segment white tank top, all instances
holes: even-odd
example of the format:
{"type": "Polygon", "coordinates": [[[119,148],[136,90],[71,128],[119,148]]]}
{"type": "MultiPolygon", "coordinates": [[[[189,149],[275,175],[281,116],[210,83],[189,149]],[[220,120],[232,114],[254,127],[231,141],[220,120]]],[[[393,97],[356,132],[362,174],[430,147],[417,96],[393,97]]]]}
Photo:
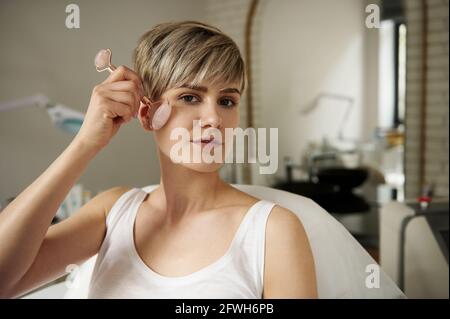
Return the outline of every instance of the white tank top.
{"type": "Polygon", "coordinates": [[[116,201],[106,219],[107,232],[98,254],[89,289],[89,298],[135,298],[194,299],[198,298],[213,299],[217,298],[230,299],[262,299],[263,286],[265,243],[265,230],[268,217],[275,203],[264,200],[260,200],[251,207],[244,216],[226,253],[220,258],[211,264],[189,275],[174,277],[169,277],[161,275],[147,266],[137,253],[134,240],[134,222],[139,207],[148,193],[142,189],[134,188],[125,193],[116,201]]]}

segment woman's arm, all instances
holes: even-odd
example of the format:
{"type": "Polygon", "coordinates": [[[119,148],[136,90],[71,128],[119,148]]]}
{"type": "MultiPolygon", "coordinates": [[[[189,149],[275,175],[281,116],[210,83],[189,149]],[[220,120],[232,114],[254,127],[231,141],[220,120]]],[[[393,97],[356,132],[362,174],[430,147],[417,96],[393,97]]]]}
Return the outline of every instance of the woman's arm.
{"type": "Polygon", "coordinates": [[[265,262],[263,298],[318,298],[314,261],[310,245],[306,233],[300,220],[292,211],[276,205],[270,214],[267,222],[266,231],[266,239],[265,262]]]}
{"type": "Polygon", "coordinates": [[[67,273],[67,266],[72,265],[79,265],[84,261],[97,253],[104,239],[106,231],[106,224],[105,220],[113,205],[121,195],[130,188],[125,187],[114,187],[99,194],[93,198],[80,208],[75,214],[61,222],[49,228],[33,262],[21,279],[8,291],[8,297],[18,297],[67,273]]]}
{"type": "Polygon", "coordinates": [[[0,296],[10,290],[26,272],[31,265],[37,254],[53,218],[60,205],[89,162],[95,155],[94,149],[86,147],[75,139],[50,166],[30,185],[13,200],[0,214],[0,296]]]}
{"type": "MultiPolygon", "coordinates": [[[[52,164],[30,185],[15,198],[0,214],[0,296],[10,296],[37,258],[41,258],[38,270],[44,272],[50,269],[60,269],[59,260],[76,262],[82,257],[93,253],[95,247],[99,246],[99,239],[104,231],[104,222],[100,220],[104,203],[99,199],[88,205],[86,211],[98,212],[77,217],[49,231],[52,220],[61,204],[88,164],[102,148],[106,146],[122,124],[130,121],[137,112],[144,91],[140,79],[132,70],[122,66],[114,71],[104,82],[94,88],[85,118],[79,132],[72,142],[52,164]],[[92,237],[76,238],[74,230],[81,230],[84,226],[95,229],[96,234],[83,232],[79,233],[80,236],[87,235],[92,237]],[[67,241],[59,239],[71,235],[71,245],[64,247],[67,241]],[[56,250],[45,249],[44,239],[48,239],[45,243],[56,250]],[[77,251],[72,254],[71,249],[77,251]]],[[[53,270],[47,275],[54,275],[53,270]]]]}

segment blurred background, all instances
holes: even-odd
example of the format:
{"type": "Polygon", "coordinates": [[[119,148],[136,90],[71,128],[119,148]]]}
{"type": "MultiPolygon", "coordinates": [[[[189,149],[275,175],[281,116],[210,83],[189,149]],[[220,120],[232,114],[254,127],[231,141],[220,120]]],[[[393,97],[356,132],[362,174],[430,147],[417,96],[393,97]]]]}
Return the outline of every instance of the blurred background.
{"type": "MultiPolygon", "coordinates": [[[[228,164],[221,169],[221,176],[231,183],[264,185],[312,198],[343,224],[410,297],[427,298],[448,298],[449,100],[449,49],[448,0],[367,1],[363,0],[168,0],[26,1],[1,0],[0,5],[0,205],[4,207],[43,172],[70,143],[87,107],[93,87],[108,75],[96,72],[93,63],[95,54],[102,48],[112,48],[114,64],[132,66],[132,52],[140,36],[155,24],[168,21],[196,20],[212,24],[233,38],[240,48],[250,72],[250,87],[241,100],[241,127],[278,128],[278,171],[271,175],[261,175],[257,164],[228,164]],[[67,21],[74,12],[65,8],[75,3],[79,10],[79,26],[67,28],[67,21]]],[[[134,121],[123,127],[108,146],[91,163],[58,212],[55,222],[66,218],[96,193],[114,186],[123,185],[139,187],[159,183],[159,167],[153,137],[134,121]]]]}

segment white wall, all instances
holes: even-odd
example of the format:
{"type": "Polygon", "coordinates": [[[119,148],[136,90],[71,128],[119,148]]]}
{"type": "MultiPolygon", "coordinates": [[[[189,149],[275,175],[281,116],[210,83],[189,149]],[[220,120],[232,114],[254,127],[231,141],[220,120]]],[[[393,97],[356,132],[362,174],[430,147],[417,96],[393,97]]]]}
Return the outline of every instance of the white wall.
{"type": "MultiPolygon", "coordinates": [[[[104,80],[106,73],[97,74],[93,65],[94,56],[100,48],[109,47],[113,50],[113,63],[131,65],[132,52],[140,35],[157,23],[175,20],[195,19],[202,21],[205,15],[205,0],[144,0],[122,1],[116,0],[76,1],[80,8],[81,28],[69,30],[65,26],[65,7],[70,1],[0,1],[0,101],[18,98],[41,92],[56,102],[64,103],[80,111],[86,111],[93,85],[104,80]]],[[[0,200],[2,204],[8,198],[18,194],[44,171],[71,141],[71,137],[51,126],[50,120],[45,111],[35,108],[0,113],[0,200]]],[[[109,145],[91,163],[79,181],[94,192],[117,185],[141,186],[159,182],[159,168],[152,134],[146,133],[136,121],[122,128],[109,145]]]]}

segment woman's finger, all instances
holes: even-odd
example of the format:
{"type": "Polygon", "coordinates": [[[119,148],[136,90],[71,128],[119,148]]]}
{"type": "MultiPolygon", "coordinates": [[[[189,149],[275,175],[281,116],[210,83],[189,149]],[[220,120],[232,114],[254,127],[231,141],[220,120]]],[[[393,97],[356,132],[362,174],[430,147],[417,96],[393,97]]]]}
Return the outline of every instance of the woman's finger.
{"type": "Polygon", "coordinates": [[[134,93],[126,91],[108,91],[103,94],[103,97],[116,102],[127,105],[131,110],[133,114],[138,110],[140,103],[139,98],[134,93]]]}
{"type": "Polygon", "coordinates": [[[107,101],[107,106],[108,107],[104,108],[104,111],[110,119],[111,118],[121,117],[122,118],[126,121],[130,120],[133,116],[133,112],[131,108],[128,104],[126,104],[107,98],[104,99],[107,101]]]}
{"type": "MultiPolygon", "coordinates": [[[[119,92],[130,92],[134,94],[136,99],[137,103],[142,99],[143,95],[143,94],[138,93],[136,89],[136,85],[131,81],[120,81],[111,83],[105,84],[103,84],[104,89],[107,90],[119,92]]],[[[139,105],[135,105],[135,111],[139,110],[139,105]]]]}
{"type": "Polygon", "coordinates": [[[139,89],[144,93],[144,89],[141,81],[138,75],[132,70],[122,65],[117,68],[117,69],[113,71],[103,83],[109,83],[127,80],[133,81],[139,89]]]}

